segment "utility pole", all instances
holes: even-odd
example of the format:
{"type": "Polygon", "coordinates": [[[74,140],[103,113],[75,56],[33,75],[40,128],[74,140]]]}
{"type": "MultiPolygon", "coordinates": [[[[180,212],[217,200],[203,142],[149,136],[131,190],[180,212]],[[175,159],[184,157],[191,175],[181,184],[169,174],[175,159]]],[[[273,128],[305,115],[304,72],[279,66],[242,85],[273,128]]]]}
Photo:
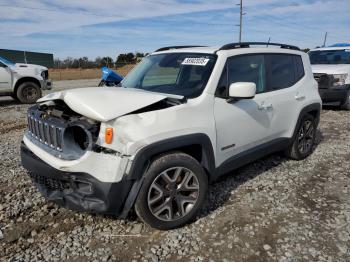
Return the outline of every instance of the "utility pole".
{"type": "Polygon", "coordinates": [[[327,36],[328,36],[328,32],[325,33],[325,34],[323,46],[324,48],[326,46],[327,36]]]}
{"type": "Polygon", "coordinates": [[[242,36],[243,22],[243,15],[247,14],[245,13],[243,13],[243,0],[240,0],[240,3],[236,5],[239,5],[240,7],[240,24],[236,26],[239,26],[240,27],[239,32],[239,41],[241,44],[242,40],[242,36]]]}
{"type": "Polygon", "coordinates": [[[243,14],[243,0],[240,0],[240,27],[239,42],[243,41],[242,40],[242,30],[243,14]]]}

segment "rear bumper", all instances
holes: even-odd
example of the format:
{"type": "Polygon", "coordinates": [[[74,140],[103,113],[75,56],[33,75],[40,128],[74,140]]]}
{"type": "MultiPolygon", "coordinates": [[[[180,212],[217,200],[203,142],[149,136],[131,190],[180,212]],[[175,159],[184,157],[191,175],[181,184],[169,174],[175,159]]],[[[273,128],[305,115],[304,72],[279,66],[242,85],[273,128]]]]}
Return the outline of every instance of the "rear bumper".
{"type": "Polygon", "coordinates": [[[40,81],[41,89],[44,90],[51,90],[53,85],[51,80],[42,80],[40,81]]]}
{"type": "Polygon", "coordinates": [[[350,84],[348,84],[343,86],[337,87],[323,88],[319,88],[319,92],[322,100],[324,103],[333,102],[342,102],[346,100],[348,92],[349,92],[350,88],[350,84]]]}
{"type": "Polygon", "coordinates": [[[22,142],[21,147],[21,159],[23,167],[28,170],[28,173],[35,185],[46,199],[66,208],[78,211],[93,213],[99,213],[120,216],[125,216],[124,206],[134,182],[126,179],[116,183],[110,183],[102,182],[87,173],[73,172],[65,172],[52,167],[39,158],[22,142]]]}

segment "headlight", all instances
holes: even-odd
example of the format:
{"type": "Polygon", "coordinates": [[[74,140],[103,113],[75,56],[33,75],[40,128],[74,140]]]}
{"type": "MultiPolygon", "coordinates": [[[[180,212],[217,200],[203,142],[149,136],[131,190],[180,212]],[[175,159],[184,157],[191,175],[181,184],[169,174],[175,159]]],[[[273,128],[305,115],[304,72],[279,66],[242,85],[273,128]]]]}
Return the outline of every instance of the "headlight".
{"type": "Polygon", "coordinates": [[[41,76],[44,80],[48,79],[48,72],[49,71],[45,70],[41,72],[41,76]]]}
{"type": "Polygon", "coordinates": [[[348,76],[348,74],[335,74],[333,75],[334,79],[334,86],[338,86],[345,85],[346,80],[348,76]]]}

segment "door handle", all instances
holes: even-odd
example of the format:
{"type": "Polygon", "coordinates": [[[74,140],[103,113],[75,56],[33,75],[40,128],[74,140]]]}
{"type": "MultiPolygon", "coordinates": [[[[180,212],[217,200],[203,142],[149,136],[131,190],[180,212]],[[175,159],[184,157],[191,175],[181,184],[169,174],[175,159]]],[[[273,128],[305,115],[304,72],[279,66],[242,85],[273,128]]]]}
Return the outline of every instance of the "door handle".
{"type": "Polygon", "coordinates": [[[298,93],[295,95],[295,99],[298,101],[301,101],[305,99],[305,95],[302,95],[298,93]]]}
{"type": "Polygon", "coordinates": [[[265,105],[263,102],[262,104],[258,106],[258,109],[262,111],[266,111],[273,110],[273,105],[271,104],[265,105]]]}

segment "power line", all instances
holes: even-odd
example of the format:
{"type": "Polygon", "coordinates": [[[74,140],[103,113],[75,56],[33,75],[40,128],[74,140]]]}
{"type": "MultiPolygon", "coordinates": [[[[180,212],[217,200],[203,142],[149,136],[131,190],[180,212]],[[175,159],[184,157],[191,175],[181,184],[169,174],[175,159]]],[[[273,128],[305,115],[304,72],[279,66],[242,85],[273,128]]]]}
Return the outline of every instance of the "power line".
{"type": "MultiPolygon", "coordinates": [[[[274,16],[266,14],[264,17],[265,20],[270,20],[272,23],[277,24],[284,27],[284,28],[288,28],[294,30],[299,30],[294,34],[299,35],[304,35],[304,37],[315,40],[315,36],[310,35],[310,33],[304,31],[300,31],[300,27],[311,30],[314,35],[318,30],[320,34],[321,33],[324,32],[325,28],[317,27],[312,25],[305,24],[301,25],[297,23],[290,21],[285,18],[277,16],[274,16]]],[[[331,39],[332,39],[336,41],[344,41],[344,40],[349,38],[350,37],[345,34],[341,34],[336,35],[332,34],[331,39]]],[[[329,37],[329,33],[327,33],[327,41],[329,37]]],[[[255,16],[253,17],[257,18],[260,16],[255,16]]]]}

